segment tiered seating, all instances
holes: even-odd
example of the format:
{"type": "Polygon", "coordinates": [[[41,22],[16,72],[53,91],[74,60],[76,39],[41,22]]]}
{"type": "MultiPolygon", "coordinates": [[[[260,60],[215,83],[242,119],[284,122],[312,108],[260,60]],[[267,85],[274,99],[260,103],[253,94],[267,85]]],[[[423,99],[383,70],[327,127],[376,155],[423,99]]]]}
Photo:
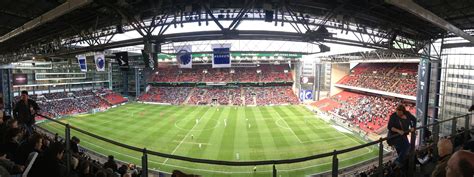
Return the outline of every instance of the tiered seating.
{"type": "MultiPolygon", "coordinates": [[[[47,116],[54,117],[74,114],[87,112],[93,109],[105,109],[113,105],[122,103],[128,101],[128,100],[123,97],[119,94],[107,89],[100,89],[96,90],[85,90],[66,92],[61,92],[47,93],[40,95],[30,95],[29,97],[37,102],[41,108],[40,113],[47,116]],[[102,95],[104,99],[101,98],[102,95]]],[[[20,97],[16,95],[15,99],[15,103],[19,101],[20,97]]],[[[35,119],[40,120],[42,119],[39,115],[35,119]]]]}
{"type": "Polygon", "coordinates": [[[129,100],[125,98],[121,95],[116,93],[111,92],[113,93],[109,93],[104,96],[104,97],[107,101],[113,105],[115,105],[123,103],[128,101],[129,100]]]}
{"type": "MultiPolygon", "coordinates": [[[[111,90],[103,88],[104,89],[101,89],[95,90],[95,92],[98,96],[102,96],[107,102],[113,105],[115,105],[123,103],[128,101],[128,99],[119,94],[114,92],[111,90]]],[[[93,94],[95,94],[91,91],[88,91],[93,94]]]]}
{"type": "Polygon", "coordinates": [[[273,105],[284,104],[296,104],[298,103],[298,99],[293,93],[290,86],[279,86],[277,87],[247,87],[245,88],[246,96],[246,104],[253,104],[253,97],[257,98],[256,99],[257,105],[268,105],[275,104],[273,105]]]}
{"type": "Polygon", "coordinates": [[[205,82],[232,82],[234,74],[230,73],[229,69],[209,69],[207,73],[203,74],[203,78],[202,81],[205,82]]]}
{"type": "Polygon", "coordinates": [[[284,70],[289,70],[287,65],[263,65],[256,67],[232,68],[212,68],[206,65],[207,66],[195,66],[191,69],[181,69],[170,66],[159,67],[156,73],[151,77],[151,81],[158,82],[271,82],[292,81],[290,72],[285,73],[284,70]],[[232,69],[235,73],[230,73],[232,69]],[[257,70],[262,71],[257,74],[257,70]]]}
{"type": "Polygon", "coordinates": [[[417,64],[395,63],[362,63],[353,68],[350,75],[346,76],[339,81],[338,84],[346,85],[355,87],[366,88],[401,94],[406,95],[415,96],[416,92],[416,84],[417,64]]]}
{"type": "Polygon", "coordinates": [[[188,96],[191,89],[190,87],[151,87],[146,93],[139,96],[138,100],[148,102],[170,103],[173,104],[182,104],[188,96]]]}
{"type": "Polygon", "coordinates": [[[232,95],[238,95],[235,93],[240,92],[240,89],[236,88],[197,88],[191,96],[189,102],[189,104],[207,104],[216,103],[212,101],[215,100],[218,104],[223,105],[227,105],[230,103],[229,96],[232,95]]]}
{"type": "Polygon", "coordinates": [[[59,116],[75,114],[80,113],[87,112],[92,109],[98,108],[100,109],[104,109],[110,106],[106,101],[96,96],[87,96],[85,97],[80,97],[73,99],[65,99],[51,100],[44,102],[39,103],[40,109],[41,107],[40,113],[51,117],[55,117],[59,116]]]}
{"type": "MultiPolygon", "coordinates": [[[[388,123],[389,117],[395,110],[396,106],[401,103],[401,100],[393,99],[377,96],[373,96],[361,94],[345,91],[326,99],[324,99],[313,104],[315,106],[319,107],[325,111],[329,111],[333,112],[338,115],[344,117],[352,123],[352,125],[359,127],[363,130],[367,132],[374,132],[378,133],[388,123]]],[[[404,103],[409,111],[414,115],[415,111],[414,104],[410,103],[404,103]]]]}
{"type": "Polygon", "coordinates": [[[297,104],[299,99],[294,95],[290,86],[275,86],[273,87],[243,87],[244,97],[242,97],[241,88],[233,87],[207,87],[193,88],[195,89],[191,95],[188,94],[192,91],[190,87],[151,87],[149,91],[139,97],[140,101],[165,103],[178,104],[182,104],[186,99],[189,96],[188,104],[203,105],[211,104],[230,105],[228,104],[237,105],[242,105],[244,98],[246,105],[255,105],[254,99],[256,99],[258,105],[268,105],[272,104],[276,105],[283,104],[297,104]]]}

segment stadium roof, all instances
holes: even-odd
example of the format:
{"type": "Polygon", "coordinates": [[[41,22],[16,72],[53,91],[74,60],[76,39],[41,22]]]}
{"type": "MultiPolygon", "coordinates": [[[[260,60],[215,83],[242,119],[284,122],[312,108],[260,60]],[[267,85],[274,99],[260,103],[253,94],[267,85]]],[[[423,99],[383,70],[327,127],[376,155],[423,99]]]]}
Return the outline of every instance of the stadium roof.
{"type": "MultiPolygon", "coordinates": [[[[238,1],[234,0],[196,0],[184,1],[162,0],[155,1],[141,0],[18,0],[5,0],[0,2],[0,54],[25,53],[28,49],[33,53],[41,53],[46,50],[56,50],[65,47],[65,40],[79,35],[81,40],[94,40],[99,35],[119,34],[116,27],[123,24],[126,30],[132,30],[141,24],[150,24],[150,20],[166,16],[173,17],[178,20],[193,21],[193,16],[189,14],[190,19],[186,19],[186,14],[206,12],[220,13],[224,16],[229,13],[236,13],[243,9],[250,9],[260,11],[266,9],[278,9],[286,13],[293,14],[294,20],[303,23],[313,23],[324,26],[330,23],[337,23],[334,28],[340,28],[344,32],[345,24],[357,27],[357,31],[365,31],[368,35],[382,35],[386,38],[393,38],[404,37],[406,41],[428,41],[432,39],[436,39],[448,34],[447,29],[457,28],[463,30],[474,29],[474,2],[469,0],[415,0],[414,2],[448,23],[444,23],[435,18],[434,24],[422,19],[426,12],[414,8],[404,9],[399,0],[323,0],[319,1],[307,0],[275,0],[271,1],[249,0],[238,1]],[[320,20],[306,21],[305,18],[311,19],[315,18],[320,20]],[[379,30],[367,32],[366,28],[379,30]],[[380,32],[375,34],[370,33],[380,32]]],[[[192,35],[202,35],[200,32],[192,35]]],[[[425,18],[433,17],[428,14],[425,18]]],[[[287,33],[277,33],[282,35],[287,33]]],[[[97,45],[102,45],[99,41],[97,45]]]]}

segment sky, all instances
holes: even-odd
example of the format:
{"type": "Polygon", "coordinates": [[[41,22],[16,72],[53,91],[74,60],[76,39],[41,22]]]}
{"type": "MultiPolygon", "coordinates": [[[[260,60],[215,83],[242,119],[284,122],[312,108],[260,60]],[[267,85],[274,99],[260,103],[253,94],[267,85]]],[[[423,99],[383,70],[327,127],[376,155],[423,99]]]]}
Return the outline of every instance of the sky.
{"type": "MultiPolygon", "coordinates": [[[[211,41],[195,41],[166,44],[162,45],[162,51],[166,53],[172,53],[174,48],[185,45],[193,45],[193,52],[208,52],[212,51],[211,44],[220,44],[227,43],[232,44],[231,51],[271,51],[294,52],[314,53],[319,52],[319,46],[316,44],[304,42],[281,41],[259,40],[215,40],[211,41]]],[[[283,27],[280,22],[276,27],[273,22],[254,21],[248,20],[241,22],[237,29],[240,30],[258,30],[269,31],[292,32],[297,32],[289,23],[284,23],[283,27]]],[[[184,23],[182,28],[179,24],[176,28],[172,25],[164,34],[171,34],[202,31],[210,31],[219,30],[218,26],[213,21],[209,21],[209,25],[207,27],[203,21],[201,26],[197,23],[184,23]]],[[[315,57],[363,51],[370,51],[374,49],[327,43],[323,43],[332,49],[328,52],[322,53],[315,55],[311,55],[315,57]]],[[[117,34],[112,38],[111,42],[136,38],[140,38],[139,33],[133,30],[122,34],[117,34]]],[[[348,34],[329,29],[329,33],[334,33],[336,37],[354,40],[356,40],[356,37],[350,33],[348,34]]],[[[139,53],[142,48],[143,50],[143,45],[138,45],[136,46],[132,46],[112,49],[115,50],[119,50],[139,53]]],[[[220,21],[223,26],[226,27],[230,25],[231,21],[220,21]]],[[[159,28],[153,34],[158,34],[159,28]]],[[[300,24],[300,29],[305,29],[301,26],[300,24]]],[[[315,28],[315,26],[311,26],[311,28],[315,28]]],[[[86,44],[82,44],[84,47],[86,44]]]]}

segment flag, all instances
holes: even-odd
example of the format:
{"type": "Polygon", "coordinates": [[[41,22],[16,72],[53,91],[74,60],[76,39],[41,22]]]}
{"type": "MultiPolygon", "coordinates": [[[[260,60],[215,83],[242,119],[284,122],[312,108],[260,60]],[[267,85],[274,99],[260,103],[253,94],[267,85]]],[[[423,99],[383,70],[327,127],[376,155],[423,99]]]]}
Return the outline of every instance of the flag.
{"type": "Polygon", "coordinates": [[[97,71],[105,71],[105,57],[103,53],[101,52],[97,52],[96,54],[95,52],[94,58],[96,66],[97,71]]]}
{"type": "Polygon", "coordinates": [[[80,70],[83,72],[87,72],[87,67],[86,56],[84,55],[78,55],[75,57],[79,60],[78,61],[80,68],[80,70]]]}
{"type": "Polygon", "coordinates": [[[155,67],[155,61],[157,59],[153,57],[158,55],[155,53],[148,53],[144,50],[141,50],[143,59],[145,64],[145,68],[150,68],[154,69],[155,67]]]}
{"type": "Polygon", "coordinates": [[[181,46],[175,47],[176,55],[178,64],[179,62],[179,68],[192,68],[192,56],[191,54],[192,50],[192,46],[190,45],[183,45],[185,46],[181,46]]]}
{"type": "Polygon", "coordinates": [[[120,67],[127,67],[129,66],[128,57],[128,52],[118,52],[120,53],[115,53],[116,57],[116,59],[120,67]]]}
{"type": "Polygon", "coordinates": [[[231,67],[230,50],[231,44],[213,44],[212,46],[213,52],[212,68],[227,68],[231,67]]]}

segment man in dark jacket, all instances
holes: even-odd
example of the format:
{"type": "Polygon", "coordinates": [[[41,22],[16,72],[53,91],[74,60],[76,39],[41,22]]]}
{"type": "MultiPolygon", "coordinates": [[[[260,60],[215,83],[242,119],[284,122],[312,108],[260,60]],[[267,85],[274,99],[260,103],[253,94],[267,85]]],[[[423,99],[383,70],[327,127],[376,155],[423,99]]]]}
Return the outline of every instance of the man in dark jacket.
{"type": "Polygon", "coordinates": [[[13,112],[15,119],[17,119],[19,124],[26,129],[28,135],[31,135],[33,132],[33,126],[35,122],[35,115],[40,109],[37,103],[33,100],[28,98],[28,92],[24,90],[24,91],[21,92],[21,99],[15,105],[13,112]]]}
{"type": "Polygon", "coordinates": [[[110,155],[108,156],[108,160],[105,164],[104,162],[103,168],[105,169],[109,168],[113,170],[114,172],[118,170],[118,166],[114,159],[114,156],[110,155]]]}
{"type": "Polygon", "coordinates": [[[398,156],[395,162],[397,165],[402,166],[405,159],[408,153],[410,145],[407,136],[406,132],[409,130],[414,133],[414,128],[416,124],[416,119],[411,113],[407,111],[403,105],[399,105],[396,109],[396,112],[391,115],[387,127],[389,132],[388,136],[392,136],[397,134],[401,135],[389,141],[388,140],[389,144],[395,146],[398,156]]]}
{"type": "Polygon", "coordinates": [[[65,148],[63,144],[59,142],[55,142],[34,162],[30,172],[29,171],[28,177],[60,177],[65,175],[60,172],[64,171],[65,165],[61,164],[61,160],[63,157],[64,152],[65,148]]]}

